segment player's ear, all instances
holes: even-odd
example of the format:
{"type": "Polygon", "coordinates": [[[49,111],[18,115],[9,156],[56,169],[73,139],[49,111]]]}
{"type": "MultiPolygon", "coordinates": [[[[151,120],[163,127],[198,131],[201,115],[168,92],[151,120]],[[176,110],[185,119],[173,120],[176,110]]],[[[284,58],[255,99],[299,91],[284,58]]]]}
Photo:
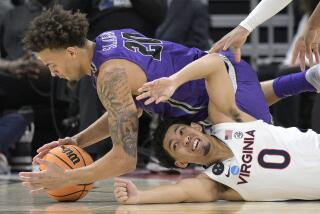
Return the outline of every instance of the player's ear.
{"type": "Polygon", "coordinates": [[[77,54],[77,49],[74,47],[67,47],[66,50],[66,54],[72,57],[75,57],[77,54]]]}
{"type": "Polygon", "coordinates": [[[192,122],[190,126],[198,131],[202,132],[202,126],[197,123],[192,122]]]}
{"type": "Polygon", "coordinates": [[[175,165],[180,168],[185,168],[189,165],[187,164],[189,163],[180,161],[175,161],[175,165]]]}

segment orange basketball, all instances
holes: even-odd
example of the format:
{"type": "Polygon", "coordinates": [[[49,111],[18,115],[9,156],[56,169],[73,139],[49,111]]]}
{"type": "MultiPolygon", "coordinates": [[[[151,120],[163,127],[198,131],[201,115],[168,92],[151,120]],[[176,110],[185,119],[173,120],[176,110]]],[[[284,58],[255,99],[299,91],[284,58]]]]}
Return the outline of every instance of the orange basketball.
{"type": "MultiPolygon", "coordinates": [[[[64,145],[55,148],[49,151],[44,158],[46,160],[50,162],[54,163],[58,166],[64,169],[73,169],[83,167],[93,163],[93,161],[90,155],[82,149],[76,146],[72,145],[64,145]]],[[[89,184],[81,184],[69,186],[66,186],[62,188],[47,191],[49,197],[58,201],[76,201],[82,198],[93,188],[93,183],[89,184]]],[[[47,166],[43,165],[40,165],[40,170],[45,170],[47,166]]]]}

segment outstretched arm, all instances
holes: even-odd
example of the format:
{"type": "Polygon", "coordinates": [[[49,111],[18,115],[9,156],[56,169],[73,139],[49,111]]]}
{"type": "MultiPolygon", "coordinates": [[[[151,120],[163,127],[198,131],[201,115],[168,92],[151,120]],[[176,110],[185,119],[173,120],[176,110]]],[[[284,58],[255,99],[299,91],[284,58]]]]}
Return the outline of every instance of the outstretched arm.
{"type": "Polygon", "coordinates": [[[314,58],[315,60],[315,64],[319,64],[320,60],[319,52],[320,44],[320,26],[319,22],[320,16],[320,2],[319,2],[309,19],[307,25],[306,25],[302,36],[299,37],[295,44],[292,56],[292,60],[291,64],[293,65],[295,64],[298,57],[299,57],[300,61],[300,65],[301,71],[305,71],[305,56],[307,55],[311,67],[312,66],[314,65],[314,58]]]}
{"type": "Polygon", "coordinates": [[[189,81],[201,79],[205,79],[207,91],[210,99],[209,106],[209,114],[213,123],[233,121],[252,121],[254,118],[238,109],[235,100],[235,95],[233,87],[224,62],[220,56],[216,54],[208,54],[184,67],[183,69],[167,78],[162,78],[145,84],[138,90],[143,93],[136,98],[138,99],[149,98],[145,103],[148,104],[154,102],[158,103],[169,99],[177,88],[189,81]]]}
{"type": "Polygon", "coordinates": [[[241,48],[245,42],[251,31],[264,22],[273,16],[289,4],[293,0],[277,0],[276,2],[273,0],[262,0],[247,17],[246,19],[242,21],[239,25],[226,35],[213,45],[209,53],[217,52],[227,49],[232,46],[236,61],[240,61],[241,57],[241,48]]]}
{"type": "Polygon", "coordinates": [[[144,84],[141,88],[138,89],[138,92],[142,93],[136,98],[139,100],[150,97],[145,102],[146,105],[153,102],[157,103],[162,102],[169,99],[173,94],[175,90],[185,83],[189,81],[201,79],[205,79],[214,72],[219,72],[219,68],[226,69],[223,61],[218,54],[213,54],[207,55],[200,58],[187,65],[182,69],[178,72],[168,77],[161,78],[144,84]]]}
{"type": "Polygon", "coordinates": [[[319,36],[320,38],[320,22],[319,24],[320,16],[320,1],[317,6],[311,15],[308,21],[307,27],[304,34],[305,43],[307,50],[307,55],[311,65],[314,65],[313,57],[313,53],[315,57],[315,64],[319,64],[320,62],[319,50],[320,46],[319,45],[320,41],[319,36]]]}
{"type": "Polygon", "coordinates": [[[169,203],[192,202],[209,202],[217,200],[221,198],[220,194],[218,190],[218,184],[204,175],[200,175],[195,178],[184,179],[175,184],[163,185],[146,190],[139,190],[130,180],[122,179],[116,179],[114,186],[114,193],[116,198],[118,202],[125,204],[139,204],[162,203],[169,203]]]}
{"type": "Polygon", "coordinates": [[[320,28],[320,22],[319,24],[320,16],[320,1],[310,17],[308,21],[308,24],[313,28],[320,28]]]}
{"type": "Polygon", "coordinates": [[[255,28],[275,15],[281,10],[289,4],[292,0],[277,0],[276,4],[274,0],[263,0],[254,8],[246,18],[246,19],[241,22],[240,25],[247,29],[250,32],[254,30],[255,28]]]}
{"type": "Polygon", "coordinates": [[[108,116],[109,112],[105,112],[103,115],[88,127],[84,130],[72,137],[77,143],[79,147],[83,148],[89,146],[106,138],[110,137],[109,127],[108,116]]]}
{"type": "Polygon", "coordinates": [[[210,72],[207,73],[205,78],[206,88],[209,98],[208,111],[209,117],[212,123],[215,124],[226,122],[244,122],[256,120],[255,118],[244,112],[239,109],[236,103],[235,93],[233,85],[224,63],[220,57],[209,54],[207,59],[205,59],[207,64],[217,59],[216,64],[206,65],[206,67],[210,68],[210,72]]]}

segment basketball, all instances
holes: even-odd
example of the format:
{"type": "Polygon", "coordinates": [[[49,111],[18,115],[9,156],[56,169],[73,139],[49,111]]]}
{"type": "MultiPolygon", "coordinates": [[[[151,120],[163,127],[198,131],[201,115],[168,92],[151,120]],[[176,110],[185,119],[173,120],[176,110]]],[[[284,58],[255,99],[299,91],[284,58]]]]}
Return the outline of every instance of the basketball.
{"type": "MultiPolygon", "coordinates": [[[[50,162],[54,163],[58,166],[64,169],[74,169],[86,166],[92,163],[93,161],[90,155],[82,149],[76,146],[72,145],[64,145],[55,148],[49,151],[44,158],[46,160],[50,162]]],[[[49,197],[55,200],[60,201],[76,201],[82,198],[93,188],[93,183],[89,184],[81,184],[69,186],[65,186],[65,187],[47,191],[49,197]]],[[[40,165],[40,170],[45,170],[47,166],[43,165],[40,165]]]]}

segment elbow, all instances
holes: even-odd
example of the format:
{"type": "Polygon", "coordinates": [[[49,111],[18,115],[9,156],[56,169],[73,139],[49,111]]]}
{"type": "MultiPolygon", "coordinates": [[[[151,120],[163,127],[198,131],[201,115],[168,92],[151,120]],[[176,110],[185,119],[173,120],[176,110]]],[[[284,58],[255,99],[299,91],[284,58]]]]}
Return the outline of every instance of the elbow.
{"type": "Polygon", "coordinates": [[[123,163],[123,165],[125,166],[125,170],[127,174],[128,173],[132,172],[136,170],[137,160],[137,158],[134,159],[136,160],[128,160],[123,163]]]}
{"type": "Polygon", "coordinates": [[[124,153],[122,156],[121,161],[120,161],[122,166],[123,166],[126,173],[128,173],[134,171],[136,169],[137,161],[137,157],[136,153],[135,156],[133,153],[129,154],[128,153],[124,153]]]}
{"type": "Polygon", "coordinates": [[[118,170],[117,176],[131,172],[135,170],[136,169],[137,161],[137,152],[135,151],[128,152],[122,147],[114,145],[113,149],[110,152],[111,157],[112,155],[113,164],[118,170]]]}
{"type": "Polygon", "coordinates": [[[230,107],[228,110],[228,113],[234,121],[238,122],[242,122],[242,120],[241,115],[239,110],[236,106],[232,106],[234,107],[230,107]]]}
{"type": "Polygon", "coordinates": [[[137,165],[133,166],[127,169],[126,173],[130,173],[135,171],[136,170],[136,166],[137,165]]]}
{"type": "Polygon", "coordinates": [[[128,155],[124,155],[122,156],[119,157],[121,158],[117,158],[117,162],[116,160],[119,169],[121,169],[121,174],[124,174],[129,173],[135,171],[137,163],[137,157],[133,157],[128,155]]]}

